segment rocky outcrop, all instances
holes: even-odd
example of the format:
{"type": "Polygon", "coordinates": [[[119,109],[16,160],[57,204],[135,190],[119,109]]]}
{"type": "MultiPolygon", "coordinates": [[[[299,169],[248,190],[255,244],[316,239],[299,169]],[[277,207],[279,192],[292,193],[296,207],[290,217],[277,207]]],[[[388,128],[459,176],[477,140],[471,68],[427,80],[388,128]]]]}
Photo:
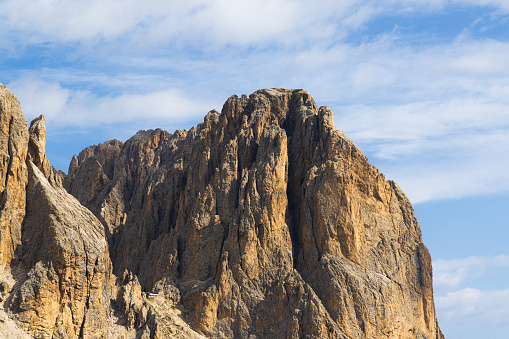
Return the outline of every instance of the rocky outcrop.
{"type": "Polygon", "coordinates": [[[108,318],[114,280],[104,228],[94,215],[63,189],[60,177],[48,161],[45,154],[45,129],[43,116],[33,120],[29,128],[16,98],[2,85],[0,89],[0,118],[2,130],[0,144],[2,163],[0,168],[1,178],[1,208],[0,212],[1,228],[1,277],[3,308],[18,326],[4,326],[1,330],[6,337],[21,337],[22,330],[37,338],[105,338],[108,330],[108,318]]]}
{"type": "Polygon", "coordinates": [[[25,188],[27,184],[28,174],[26,163],[29,135],[27,127],[27,123],[22,113],[20,104],[16,97],[10,93],[6,87],[0,84],[0,126],[1,130],[0,137],[0,273],[9,266],[14,257],[14,253],[17,247],[21,242],[21,225],[25,214],[26,196],[26,192],[25,188]]]}
{"type": "Polygon", "coordinates": [[[42,171],[47,178],[55,185],[62,186],[60,177],[56,175],[56,171],[49,163],[45,155],[45,136],[44,117],[41,116],[33,121],[29,130],[19,102],[4,85],[0,84],[0,205],[0,272],[14,260],[14,252],[21,241],[21,225],[25,214],[26,204],[26,188],[28,181],[27,159],[33,161],[42,171]]]}
{"type": "MultiPolygon", "coordinates": [[[[65,182],[66,189],[95,214],[105,227],[114,271],[119,276],[126,270],[134,275],[142,290],[158,292],[188,310],[193,329],[209,337],[270,338],[292,337],[341,338],[442,338],[434,310],[430,256],[422,241],[421,233],[410,202],[394,182],[386,180],[350,139],[334,127],[332,112],[326,107],[318,108],[307,91],[271,89],[258,91],[250,96],[230,97],[220,112],[210,111],[202,123],[188,131],[177,131],[171,134],[161,130],[141,131],[124,143],[115,140],[87,148],[72,160],[65,182]]],[[[141,304],[127,303],[133,311],[132,320],[143,313],[141,304]]]]}
{"type": "Polygon", "coordinates": [[[127,338],[151,338],[155,339],[176,338],[206,338],[193,331],[183,319],[185,316],[177,306],[166,298],[164,294],[142,292],[142,288],[133,272],[124,271],[117,281],[119,288],[116,301],[123,316],[121,321],[117,321],[117,324],[123,322],[123,330],[117,330],[118,337],[127,338]]]}
{"type": "Polygon", "coordinates": [[[55,169],[50,164],[45,153],[46,142],[45,135],[46,131],[45,124],[45,119],[43,114],[31,121],[29,132],[29,139],[28,156],[29,160],[33,162],[36,167],[40,169],[45,178],[49,181],[52,186],[60,188],[63,187],[61,177],[55,169]]]}
{"type": "Polygon", "coordinates": [[[62,189],[52,187],[41,171],[30,160],[29,164],[29,177],[27,191],[27,212],[23,225],[22,243],[19,249],[20,270],[28,271],[25,276],[18,281],[19,286],[13,291],[8,309],[23,329],[36,337],[71,337],[99,338],[104,337],[108,327],[107,316],[109,312],[112,285],[111,263],[102,225],[89,210],[85,208],[74,198],[62,189]]]}

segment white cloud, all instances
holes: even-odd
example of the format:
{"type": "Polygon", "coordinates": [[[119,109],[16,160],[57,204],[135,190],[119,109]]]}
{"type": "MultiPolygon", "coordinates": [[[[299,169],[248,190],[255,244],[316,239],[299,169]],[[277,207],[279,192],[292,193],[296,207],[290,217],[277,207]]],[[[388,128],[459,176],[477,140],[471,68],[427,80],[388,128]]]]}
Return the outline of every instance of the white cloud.
{"type": "MultiPolygon", "coordinates": [[[[398,184],[405,192],[411,201],[415,204],[427,201],[449,199],[457,199],[465,197],[478,196],[500,193],[509,191],[508,174],[503,172],[509,165],[507,160],[488,159],[483,163],[476,164],[474,160],[468,159],[460,163],[456,163],[449,161],[432,161],[431,165],[424,162],[407,164],[399,162],[398,164],[384,166],[383,171],[387,178],[391,178],[396,180],[398,184]]],[[[485,159],[479,159],[480,163],[485,159]]],[[[472,158],[476,157],[472,154],[472,158]]]]}
{"type": "MultiPolygon", "coordinates": [[[[509,53],[509,43],[490,40],[476,41],[467,39],[437,46],[415,47],[400,45],[396,31],[359,46],[340,44],[328,49],[319,44],[310,49],[295,53],[284,49],[255,51],[247,57],[240,54],[211,53],[210,58],[195,60],[150,59],[137,61],[136,67],[144,67],[143,72],[110,76],[85,73],[67,73],[61,70],[45,69],[7,85],[21,98],[25,112],[36,115],[42,113],[52,121],[70,124],[113,122],[117,119],[126,119],[178,117],[180,112],[200,120],[207,111],[213,108],[219,109],[229,95],[247,93],[263,87],[306,88],[320,104],[329,104],[335,113],[336,126],[349,135],[369,156],[370,160],[391,179],[395,179],[414,203],[435,199],[452,198],[509,191],[509,158],[500,155],[509,153],[509,65],[502,61],[509,53]],[[67,89],[59,85],[60,80],[66,83],[96,83],[126,94],[99,96],[88,91],[67,89]],[[174,80],[164,74],[146,77],[144,75],[173,67],[180,76],[174,80]],[[484,66],[471,70],[470,63],[484,66]],[[141,102],[151,107],[141,107],[141,102]],[[179,92],[174,88],[186,88],[179,92]],[[141,88],[145,93],[136,93],[141,88]]],[[[119,61],[128,65],[129,60],[119,56],[119,61]]]]}
{"type": "MultiPolygon", "coordinates": [[[[445,6],[452,5],[472,6],[481,7],[490,6],[500,11],[505,12],[509,10],[509,3],[505,0],[389,0],[385,2],[390,4],[395,5],[402,11],[411,11],[422,10],[435,11],[443,9],[445,6]]],[[[384,2],[374,0],[373,2],[379,4],[384,2]]]]}
{"type": "Polygon", "coordinates": [[[352,58],[342,58],[341,67],[334,66],[333,58],[323,54],[315,59],[324,61],[321,66],[313,65],[313,72],[327,75],[325,81],[315,83],[310,92],[321,95],[316,99],[336,101],[329,104],[335,112],[336,125],[360,145],[374,163],[390,178],[396,180],[414,203],[433,199],[454,198],[509,190],[509,159],[501,155],[509,153],[509,66],[501,60],[509,55],[509,43],[466,40],[460,43],[416,49],[398,46],[389,39],[366,44],[358,48],[344,47],[323,53],[341,56],[350,54],[352,58]]]}
{"type": "Polygon", "coordinates": [[[270,1],[226,0],[207,1],[201,0],[179,1],[145,1],[93,0],[89,1],[39,0],[5,0],[0,9],[0,14],[5,26],[14,31],[29,35],[32,42],[65,42],[80,41],[85,42],[98,39],[111,40],[129,34],[129,39],[135,40],[138,45],[142,39],[159,43],[169,41],[187,43],[194,39],[198,43],[205,41],[214,43],[242,45],[263,42],[293,43],[297,40],[330,36],[336,24],[330,20],[351,15],[355,2],[337,2],[326,0],[319,1],[311,5],[307,2],[299,0],[274,0],[270,1]]]}
{"type": "Polygon", "coordinates": [[[509,11],[509,3],[505,0],[450,0],[451,3],[462,4],[472,5],[477,6],[491,6],[496,8],[503,12],[505,12],[509,11]]]}
{"type": "Polygon", "coordinates": [[[509,317],[509,289],[487,291],[471,288],[465,288],[457,291],[450,292],[445,295],[435,297],[435,302],[438,316],[442,323],[447,323],[448,326],[455,325],[465,326],[465,324],[472,324],[481,325],[487,327],[496,327],[499,331],[509,326],[507,320],[509,317]]]}
{"type": "Polygon", "coordinates": [[[482,98],[468,97],[465,93],[464,97],[453,97],[449,100],[395,104],[387,106],[371,106],[355,105],[343,107],[338,119],[338,127],[346,131],[355,140],[362,143],[371,144],[372,150],[377,157],[384,159],[396,159],[431,152],[437,152],[441,153],[454,151],[454,156],[461,152],[483,152],[498,151],[509,148],[509,115],[507,109],[509,102],[503,97],[493,101],[482,98]]]}
{"type": "Polygon", "coordinates": [[[458,4],[473,6],[492,6],[501,11],[509,11],[509,6],[505,0],[394,0],[390,1],[368,0],[335,1],[329,0],[319,0],[312,3],[301,0],[220,0],[208,1],[202,0],[172,1],[150,0],[141,2],[132,0],[101,0],[79,1],[51,0],[4,0],[0,9],[0,16],[5,34],[21,45],[50,42],[55,43],[81,42],[86,44],[104,41],[111,42],[118,39],[124,44],[135,46],[146,44],[150,46],[189,44],[202,48],[229,45],[245,46],[271,44],[296,45],[337,40],[360,28],[377,16],[428,11],[439,11],[449,4],[458,4]]]}
{"type": "Polygon", "coordinates": [[[508,326],[507,319],[509,315],[509,289],[505,288],[499,289],[500,285],[504,286],[509,272],[509,255],[499,255],[494,257],[487,256],[445,260],[433,260],[434,298],[438,320],[447,338],[474,338],[485,337],[501,339],[506,337],[508,326]]]}
{"type": "Polygon", "coordinates": [[[7,85],[20,101],[25,115],[29,121],[42,113],[46,118],[47,123],[56,126],[64,126],[68,125],[85,127],[90,126],[148,120],[163,121],[170,120],[174,123],[182,123],[197,119],[201,120],[209,110],[215,108],[200,99],[187,97],[181,90],[172,88],[146,93],[141,92],[127,93],[115,96],[98,96],[88,91],[62,88],[59,83],[50,83],[37,78],[22,78],[7,85]]]}
{"type": "Polygon", "coordinates": [[[143,11],[139,11],[139,6],[133,1],[83,1],[47,0],[32,1],[26,0],[3,1],[0,11],[0,15],[3,17],[5,27],[31,34],[34,41],[42,41],[50,39],[54,41],[67,41],[98,38],[111,38],[131,29],[143,19],[143,11]]]}
{"type": "Polygon", "coordinates": [[[493,268],[509,268],[509,256],[505,255],[499,255],[495,257],[490,257],[486,256],[482,257],[474,256],[466,258],[446,260],[440,259],[433,261],[434,286],[439,288],[452,289],[457,289],[466,281],[475,277],[478,277],[486,273],[486,270],[493,268]]]}

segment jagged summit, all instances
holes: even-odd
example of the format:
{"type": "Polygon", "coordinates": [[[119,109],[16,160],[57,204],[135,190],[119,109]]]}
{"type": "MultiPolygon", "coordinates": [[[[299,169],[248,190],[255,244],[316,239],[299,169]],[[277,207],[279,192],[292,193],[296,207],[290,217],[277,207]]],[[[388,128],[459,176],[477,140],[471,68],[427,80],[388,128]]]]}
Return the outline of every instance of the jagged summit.
{"type": "MultiPolygon", "coordinates": [[[[56,316],[31,328],[31,311],[46,314],[37,297],[32,303],[10,302],[6,307],[12,318],[30,334],[44,333],[58,337],[84,337],[89,333],[107,336],[115,326],[98,319],[121,317],[126,336],[145,331],[149,337],[163,338],[171,333],[172,326],[159,315],[164,304],[144,298],[141,291],[151,291],[162,301],[176,306],[194,331],[209,337],[268,338],[296,337],[337,338],[442,338],[434,310],[430,256],[422,241],[421,232],[409,201],[394,182],[388,181],[371,165],[358,147],[334,126],[333,115],[328,107],[318,107],[309,93],[303,90],[264,89],[247,96],[231,96],[220,111],[211,110],[197,127],[170,133],[158,129],[139,132],[124,143],[114,140],[86,148],[72,159],[67,176],[63,176],[63,187],[81,203],[78,207],[60,185],[54,171],[43,172],[44,162],[33,163],[33,159],[42,159],[40,136],[31,143],[27,125],[18,114],[21,142],[34,155],[12,162],[16,155],[4,145],[4,128],[2,123],[2,144],[9,168],[19,168],[25,181],[12,179],[12,187],[1,192],[16,192],[27,197],[46,196],[47,205],[19,204],[4,205],[0,219],[15,212],[21,216],[10,233],[2,233],[1,245],[10,250],[10,260],[15,259],[28,273],[28,278],[20,277],[15,285],[43,289],[48,298],[77,295],[88,286],[95,297],[79,307],[86,316],[68,318],[65,306],[55,304],[56,316]],[[56,252],[70,254],[45,258],[31,253],[29,239],[15,237],[16,232],[35,232],[34,221],[44,219],[41,238],[54,237],[56,252]],[[65,245],[73,239],[71,230],[97,229],[100,224],[102,231],[92,231],[105,242],[84,259],[76,247],[65,245]],[[41,269],[52,270],[54,279],[64,286],[83,286],[72,290],[38,287],[35,277],[41,269]],[[58,213],[80,213],[97,221],[66,221],[58,213]],[[38,184],[43,178],[53,178],[53,185],[38,184]],[[18,255],[17,248],[25,249],[26,255],[18,255]],[[89,272],[103,272],[88,279],[89,272]]],[[[9,293],[13,300],[31,300],[23,288],[15,287],[9,293]]],[[[13,111],[2,96],[2,121],[8,121],[13,111]]],[[[33,130],[43,131],[40,117],[33,130]]],[[[12,270],[5,259],[5,270],[12,270]]]]}

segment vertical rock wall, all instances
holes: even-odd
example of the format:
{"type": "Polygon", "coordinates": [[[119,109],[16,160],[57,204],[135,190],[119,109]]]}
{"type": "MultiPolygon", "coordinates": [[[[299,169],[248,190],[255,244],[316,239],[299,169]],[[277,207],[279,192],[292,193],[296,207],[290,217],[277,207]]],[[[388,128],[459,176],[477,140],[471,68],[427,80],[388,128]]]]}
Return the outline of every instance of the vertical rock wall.
{"type": "MultiPolygon", "coordinates": [[[[37,338],[105,338],[112,335],[112,321],[122,336],[160,338],[177,333],[175,316],[168,303],[183,310],[194,330],[209,337],[268,338],[443,338],[436,320],[433,298],[431,260],[409,201],[394,182],[386,180],[350,139],[334,127],[333,114],[327,107],[318,108],[308,92],[301,90],[268,89],[246,96],[229,98],[220,113],[212,110],[198,126],[171,134],[161,130],[141,131],[124,143],[114,140],[86,149],[72,159],[67,176],[63,180],[46,158],[44,116],[37,117],[28,127],[17,99],[1,84],[0,93],[0,285],[4,308],[19,328],[8,322],[0,328],[0,334],[18,335],[23,330],[37,338]],[[148,300],[141,291],[159,292],[158,300],[148,300]]],[[[186,328],[187,335],[197,336],[186,328]]]]}
{"type": "MultiPolygon", "coordinates": [[[[16,97],[0,84],[0,155],[1,159],[0,170],[0,264],[2,285],[5,290],[2,296],[5,300],[3,306],[20,328],[36,338],[106,338],[108,330],[108,320],[113,281],[112,268],[104,228],[94,215],[63,189],[60,177],[45,156],[45,129],[43,116],[33,119],[29,129],[16,97]]],[[[18,332],[3,333],[8,336],[19,336],[18,332]]]]}
{"type": "Polygon", "coordinates": [[[14,257],[14,252],[21,241],[21,226],[25,213],[26,195],[25,188],[27,184],[28,173],[26,165],[26,161],[28,150],[28,143],[29,135],[27,127],[27,123],[22,113],[20,104],[16,97],[9,92],[6,87],[0,84],[0,126],[1,130],[0,137],[0,272],[4,270],[11,262],[14,257]]]}
{"type": "Polygon", "coordinates": [[[260,337],[403,338],[441,338],[434,309],[431,278],[431,262],[410,203],[395,183],[385,179],[350,139],[334,127],[332,112],[326,107],[318,108],[308,92],[300,90],[260,90],[249,97],[230,97],[221,112],[211,111],[197,127],[172,134],[159,130],[141,131],[124,143],[113,141],[87,148],[71,162],[65,187],[96,214],[107,228],[114,271],[120,274],[126,269],[136,274],[143,289],[161,291],[170,299],[182,303],[191,312],[193,328],[208,336],[260,337]]]}

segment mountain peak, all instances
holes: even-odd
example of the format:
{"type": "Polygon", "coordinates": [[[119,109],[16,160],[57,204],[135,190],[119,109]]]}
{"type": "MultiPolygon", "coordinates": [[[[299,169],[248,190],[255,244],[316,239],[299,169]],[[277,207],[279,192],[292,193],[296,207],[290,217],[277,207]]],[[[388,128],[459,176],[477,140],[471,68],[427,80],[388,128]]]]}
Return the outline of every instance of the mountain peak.
{"type": "MultiPolygon", "coordinates": [[[[36,277],[42,269],[53,267],[54,279],[65,287],[78,282],[67,280],[67,258],[83,260],[84,271],[73,271],[73,279],[90,282],[89,272],[102,272],[99,281],[86,285],[94,299],[88,299],[81,320],[70,320],[57,310],[58,319],[66,319],[59,330],[71,337],[103,333],[109,325],[96,321],[110,307],[125,319],[124,333],[143,332],[154,339],[169,336],[172,328],[158,315],[165,302],[179,309],[193,330],[208,337],[270,338],[283,337],[358,338],[441,338],[433,303],[431,262],[410,202],[394,182],[387,181],[348,137],[334,127],[333,112],[327,107],[318,107],[307,90],[261,89],[248,96],[230,96],[220,112],[211,110],[197,127],[171,134],[159,129],[139,132],[124,143],[114,140],[88,147],[72,160],[63,185],[73,198],[58,185],[41,186],[32,174],[44,167],[42,134],[43,118],[33,121],[29,132],[25,122],[25,141],[31,145],[28,158],[20,162],[29,164],[26,179],[17,189],[28,197],[47,196],[48,208],[30,203],[16,207],[28,216],[15,225],[28,236],[37,230],[33,226],[37,218],[47,220],[39,238],[54,240],[52,247],[65,256],[44,257],[48,267],[36,260],[42,256],[16,254],[16,247],[11,251],[18,263],[36,277]],[[105,246],[84,257],[78,249],[70,251],[65,229],[91,232],[104,240],[105,246]],[[79,218],[63,222],[57,211],[86,215],[95,230],[99,224],[104,232],[85,231],[79,218]],[[77,207],[69,202],[75,198],[82,204],[77,207]],[[145,297],[141,291],[152,292],[145,297]],[[75,331],[80,325],[84,332],[75,331]]],[[[10,303],[10,314],[32,335],[41,329],[56,336],[54,327],[40,323],[37,330],[22,320],[26,303],[10,303]]],[[[35,278],[17,284],[45,290],[49,299],[61,292],[38,286],[35,278]]],[[[13,242],[27,253],[39,253],[22,237],[13,242]]],[[[13,300],[31,300],[22,288],[11,293],[13,300]]],[[[35,299],[31,310],[43,312],[41,300],[35,299]]],[[[14,236],[6,233],[2,239],[14,236]]]]}

